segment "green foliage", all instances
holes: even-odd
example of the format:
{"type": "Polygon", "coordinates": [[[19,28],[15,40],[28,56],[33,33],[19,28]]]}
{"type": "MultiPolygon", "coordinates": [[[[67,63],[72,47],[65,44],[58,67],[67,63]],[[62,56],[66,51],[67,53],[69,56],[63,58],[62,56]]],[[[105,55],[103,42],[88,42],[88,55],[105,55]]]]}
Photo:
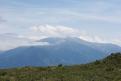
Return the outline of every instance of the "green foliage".
{"type": "Polygon", "coordinates": [[[68,66],[64,66],[61,64],[57,65],[59,66],[55,66],[49,67],[51,66],[45,67],[28,67],[9,69],[1,69],[0,72],[0,81],[121,81],[121,54],[119,53],[115,53],[117,54],[112,54],[106,58],[102,60],[96,60],[95,62],[87,64],[79,65],[68,66]]]}
{"type": "Polygon", "coordinates": [[[97,60],[93,63],[96,65],[100,64],[101,62],[98,60],[97,60]]]}
{"type": "Polygon", "coordinates": [[[0,72],[0,76],[4,76],[7,75],[7,72],[0,72]]]}
{"type": "Polygon", "coordinates": [[[60,64],[59,63],[58,67],[62,67],[64,65],[60,64]]]}

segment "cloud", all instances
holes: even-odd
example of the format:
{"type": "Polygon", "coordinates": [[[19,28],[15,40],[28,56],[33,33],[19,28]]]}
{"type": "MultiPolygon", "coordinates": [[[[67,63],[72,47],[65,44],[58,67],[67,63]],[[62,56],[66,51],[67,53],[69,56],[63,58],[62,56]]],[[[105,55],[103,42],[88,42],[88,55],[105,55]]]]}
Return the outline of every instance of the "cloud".
{"type": "Polygon", "coordinates": [[[19,35],[18,35],[14,33],[2,33],[4,34],[0,34],[0,47],[1,45],[0,50],[6,50],[18,47],[19,46],[21,46],[28,43],[28,40],[27,39],[19,38],[19,35]]]}
{"type": "Polygon", "coordinates": [[[112,23],[121,23],[121,15],[116,16],[118,15],[116,14],[120,12],[118,11],[116,12],[112,15],[108,14],[110,15],[105,15],[107,16],[97,13],[88,13],[74,12],[69,11],[64,13],[65,14],[71,18],[74,18],[82,20],[93,21],[102,21],[112,23]]]}
{"type": "Polygon", "coordinates": [[[12,49],[17,47],[24,46],[37,45],[48,45],[48,43],[46,42],[40,42],[38,43],[34,41],[32,37],[28,37],[26,36],[13,33],[2,33],[4,34],[0,34],[0,51],[2,51],[12,49]]]}
{"type": "Polygon", "coordinates": [[[6,20],[4,20],[0,15],[0,23],[6,22],[6,20]]]}
{"type": "Polygon", "coordinates": [[[44,38],[51,37],[58,37],[62,38],[65,37],[63,38],[68,37],[76,37],[86,41],[92,42],[103,43],[111,43],[119,45],[120,44],[121,46],[121,44],[120,40],[106,40],[103,38],[98,36],[92,35],[88,33],[85,31],[80,30],[80,29],[68,27],[59,25],[54,26],[52,25],[37,25],[39,26],[34,26],[29,29],[25,34],[20,34],[10,33],[6,33],[0,34],[0,46],[1,44],[0,50],[6,50],[14,48],[21,46],[36,45],[47,45],[50,43],[44,42],[35,42],[44,38]]]}
{"type": "Polygon", "coordinates": [[[39,26],[34,26],[30,28],[30,32],[27,34],[30,35],[26,37],[33,38],[33,40],[38,40],[42,39],[43,36],[43,38],[50,37],[75,37],[88,41],[92,42],[96,42],[105,43],[106,41],[100,37],[91,35],[88,33],[84,31],[73,27],[74,28],[65,26],[57,25],[56,26],[50,25],[37,25],[39,26]]]}
{"type": "Polygon", "coordinates": [[[121,47],[121,39],[113,39],[111,42],[114,44],[120,45],[121,47]]]}
{"type": "Polygon", "coordinates": [[[80,35],[80,31],[79,31],[76,29],[69,27],[57,25],[56,26],[48,25],[38,25],[40,26],[35,26],[30,29],[35,33],[37,33],[41,35],[45,36],[49,37],[47,36],[54,37],[52,36],[57,37],[75,37],[76,35],[76,37],[80,35]]]}

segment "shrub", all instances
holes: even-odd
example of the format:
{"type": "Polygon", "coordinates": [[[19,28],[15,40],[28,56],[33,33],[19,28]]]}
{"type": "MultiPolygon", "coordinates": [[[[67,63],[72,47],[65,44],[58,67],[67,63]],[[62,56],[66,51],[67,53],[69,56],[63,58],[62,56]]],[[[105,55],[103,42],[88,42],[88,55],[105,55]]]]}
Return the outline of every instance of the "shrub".
{"type": "Polygon", "coordinates": [[[62,67],[64,65],[60,64],[59,63],[58,67],[62,67]]]}

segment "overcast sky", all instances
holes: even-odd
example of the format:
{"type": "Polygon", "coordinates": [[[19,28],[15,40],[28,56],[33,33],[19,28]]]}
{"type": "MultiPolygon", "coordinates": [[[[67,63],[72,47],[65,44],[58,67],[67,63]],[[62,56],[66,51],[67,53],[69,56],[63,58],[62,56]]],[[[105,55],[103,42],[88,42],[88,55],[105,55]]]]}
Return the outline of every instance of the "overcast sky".
{"type": "Polygon", "coordinates": [[[5,47],[0,49],[6,49],[6,47],[12,48],[12,46],[10,42],[15,42],[14,46],[18,45],[24,45],[30,43],[31,41],[40,39],[44,37],[51,36],[59,36],[57,37],[66,36],[76,36],[86,40],[97,42],[109,42],[114,43],[121,46],[121,0],[0,0],[0,45],[5,47]]]}

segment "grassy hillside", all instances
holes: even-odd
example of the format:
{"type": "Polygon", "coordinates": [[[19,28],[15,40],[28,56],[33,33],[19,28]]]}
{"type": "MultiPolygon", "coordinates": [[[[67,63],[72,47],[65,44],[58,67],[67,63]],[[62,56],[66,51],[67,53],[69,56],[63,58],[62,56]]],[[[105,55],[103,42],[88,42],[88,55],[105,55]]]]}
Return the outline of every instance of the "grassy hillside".
{"type": "Polygon", "coordinates": [[[83,65],[66,66],[58,65],[59,66],[47,67],[26,67],[22,68],[6,69],[1,69],[0,72],[0,81],[121,81],[121,54],[119,53],[115,53],[117,54],[112,54],[104,59],[99,61],[95,61],[95,62],[83,65]]]}

